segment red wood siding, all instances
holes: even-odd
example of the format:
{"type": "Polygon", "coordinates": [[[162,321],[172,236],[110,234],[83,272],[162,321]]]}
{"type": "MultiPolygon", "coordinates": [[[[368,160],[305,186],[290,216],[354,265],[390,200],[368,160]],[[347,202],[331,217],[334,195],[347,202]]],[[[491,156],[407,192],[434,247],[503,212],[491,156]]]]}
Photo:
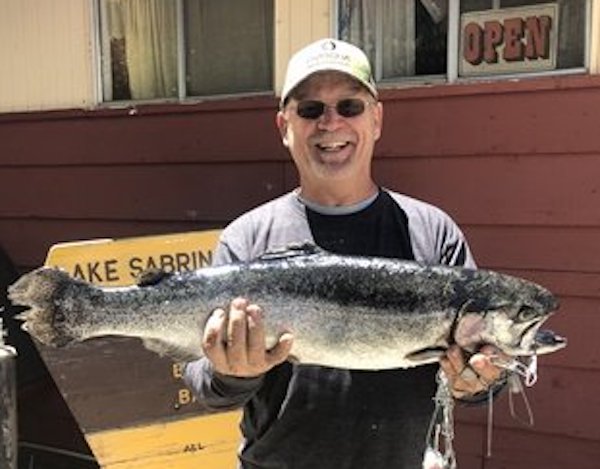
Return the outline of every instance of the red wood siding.
{"type": "Polygon", "coordinates": [[[485,84],[439,88],[390,91],[385,106],[384,137],[378,147],[376,174],[382,183],[429,201],[446,209],[463,226],[480,265],[532,279],[546,285],[561,298],[561,310],[547,325],[568,337],[570,345],[561,353],[540,357],[539,382],[527,392],[536,419],[533,427],[524,426],[510,416],[506,394],[494,404],[492,457],[487,459],[486,409],[457,409],[457,445],[459,449],[459,468],[486,469],[541,467],[557,469],[568,467],[597,468],[600,455],[600,434],[596,423],[600,417],[600,352],[596,344],[596,335],[600,325],[600,183],[600,139],[597,132],[600,119],[600,80],[587,76],[529,82],[485,84]]]}
{"type": "MultiPolygon", "coordinates": [[[[480,265],[533,279],[551,288],[560,298],[563,307],[548,325],[570,339],[567,350],[540,359],[540,382],[528,392],[535,416],[535,426],[525,427],[509,417],[506,395],[495,404],[492,458],[486,458],[486,410],[458,408],[457,444],[461,469],[598,467],[600,456],[600,400],[596,395],[600,387],[600,352],[595,344],[600,324],[600,126],[600,77],[581,76],[523,81],[383,90],[385,111],[384,136],[378,144],[375,165],[376,178],[384,185],[437,204],[449,212],[464,228],[480,265]]],[[[50,245],[67,240],[149,234],[220,227],[240,213],[295,186],[296,176],[274,126],[275,98],[253,98],[244,100],[106,110],[0,115],[0,244],[22,271],[41,264],[50,245]]]]}

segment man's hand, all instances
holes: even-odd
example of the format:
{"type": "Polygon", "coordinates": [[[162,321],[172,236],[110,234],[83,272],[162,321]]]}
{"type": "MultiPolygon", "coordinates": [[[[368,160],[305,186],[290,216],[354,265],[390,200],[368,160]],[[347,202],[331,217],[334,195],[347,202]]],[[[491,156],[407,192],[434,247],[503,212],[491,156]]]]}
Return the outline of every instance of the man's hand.
{"type": "Polygon", "coordinates": [[[272,349],[267,350],[265,344],[265,331],[260,307],[242,298],[237,298],[230,303],[229,315],[222,309],[215,309],[206,323],[203,336],[202,345],[205,356],[212,362],[215,371],[222,374],[239,377],[254,377],[264,374],[273,367],[286,360],[290,352],[293,340],[292,334],[288,333],[282,334],[277,344],[272,349]]]}
{"type": "Polygon", "coordinates": [[[508,358],[496,348],[489,345],[484,346],[479,352],[471,356],[467,363],[462,351],[458,346],[454,345],[448,349],[446,356],[440,360],[440,366],[446,374],[453,396],[458,399],[468,397],[487,390],[502,377],[502,369],[492,363],[491,356],[508,358]]]}

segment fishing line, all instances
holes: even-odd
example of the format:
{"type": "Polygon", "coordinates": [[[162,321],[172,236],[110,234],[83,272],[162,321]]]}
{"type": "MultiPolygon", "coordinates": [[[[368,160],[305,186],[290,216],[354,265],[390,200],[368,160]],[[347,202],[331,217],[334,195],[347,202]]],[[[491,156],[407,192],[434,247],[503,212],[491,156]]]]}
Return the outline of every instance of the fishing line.
{"type": "Polygon", "coordinates": [[[423,459],[422,469],[456,469],[457,465],[455,452],[453,447],[454,431],[454,422],[453,417],[454,399],[451,393],[447,377],[445,373],[440,369],[435,377],[438,385],[435,397],[434,396],[435,407],[426,436],[426,448],[423,459]]]}
{"type": "MultiPolygon", "coordinates": [[[[523,384],[527,387],[532,387],[537,381],[538,376],[537,365],[537,355],[535,354],[530,357],[529,363],[523,363],[515,358],[511,360],[506,360],[497,355],[491,355],[490,360],[492,364],[504,370],[507,376],[509,391],[508,398],[511,417],[522,424],[530,426],[534,426],[534,418],[532,409],[523,384]],[[527,414],[527,419],[522,419],[515,410],[514,394],[520,394],[522,398],[527,414]]],[[[493,399],[494,393],[491,387],[488,390],[488,410],[487,433],[487,451],[486,456],[490,459],[492,452],[493,412],[493,399]]]]}
{"type": "MultiPolygon", "coordinates": [[[[440,369],[436,375],[437,389],[434,397],[435,407],[426,436],[426,448],[424,453],[422,469],[456,469],[457,465],[456,456],[453,446],[454,432],[454,422],[453,418],[454,400],[451,392],[446,374],[440,369]]],[[[515,358],[508,360],[498,355],[490,355],[490,362],[503,370],[507,377],[509,388],[509,406],[511,415],[514,419],[530,426],[534,424],[533,413],[523,385],[530,388],[536,383],[538,375],[537,368],[537,356],[535,353],[530,359],[529,363],[523,363],[515,358]],[[527,420],[521,419],[515,409],[513,394],[521,394],[527,413],[527,420]]],[[[493,412],[494,389],[491,385],[488,389],[487,449],[486,456],[490,459],[492,452],[493,412]]]]}

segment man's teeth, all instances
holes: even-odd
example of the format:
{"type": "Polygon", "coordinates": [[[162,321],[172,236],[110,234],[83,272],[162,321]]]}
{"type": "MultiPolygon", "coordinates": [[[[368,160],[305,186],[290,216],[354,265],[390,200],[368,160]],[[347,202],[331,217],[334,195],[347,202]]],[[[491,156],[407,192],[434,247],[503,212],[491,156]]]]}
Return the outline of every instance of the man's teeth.
{"type": "Polygon", "coordinates": [[[333,142],[329,143],[321,143],[317,145],[321,150],[330,151],[336,151],[346,146],[348,142],[333,142]]]}

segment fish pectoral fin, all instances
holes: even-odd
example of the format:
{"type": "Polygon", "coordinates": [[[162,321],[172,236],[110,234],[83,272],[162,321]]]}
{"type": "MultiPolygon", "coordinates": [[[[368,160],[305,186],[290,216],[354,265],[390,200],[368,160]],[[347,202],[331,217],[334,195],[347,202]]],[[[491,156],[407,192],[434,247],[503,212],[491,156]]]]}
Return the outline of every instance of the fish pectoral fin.
{"type": "Polygon", "coordinates": [[[176,344],[159,339],[151,338],[142,338],[142,340],[144,347],[151,351],[156,353],[162,357],[166,356],[176,362],[187,362],[196,360],[200,357],[200,353],[196,354],[190,352],[190,350],[177,344],[176,344]]]}
{"type": "Polygon", "coordinates": [[[445,353],[447,349],[443,347],[432,347],[422,349],[412,352],[406,356],[407,360],[414,363],[415,366],[424,364],[437,362],[445,353]]]}

